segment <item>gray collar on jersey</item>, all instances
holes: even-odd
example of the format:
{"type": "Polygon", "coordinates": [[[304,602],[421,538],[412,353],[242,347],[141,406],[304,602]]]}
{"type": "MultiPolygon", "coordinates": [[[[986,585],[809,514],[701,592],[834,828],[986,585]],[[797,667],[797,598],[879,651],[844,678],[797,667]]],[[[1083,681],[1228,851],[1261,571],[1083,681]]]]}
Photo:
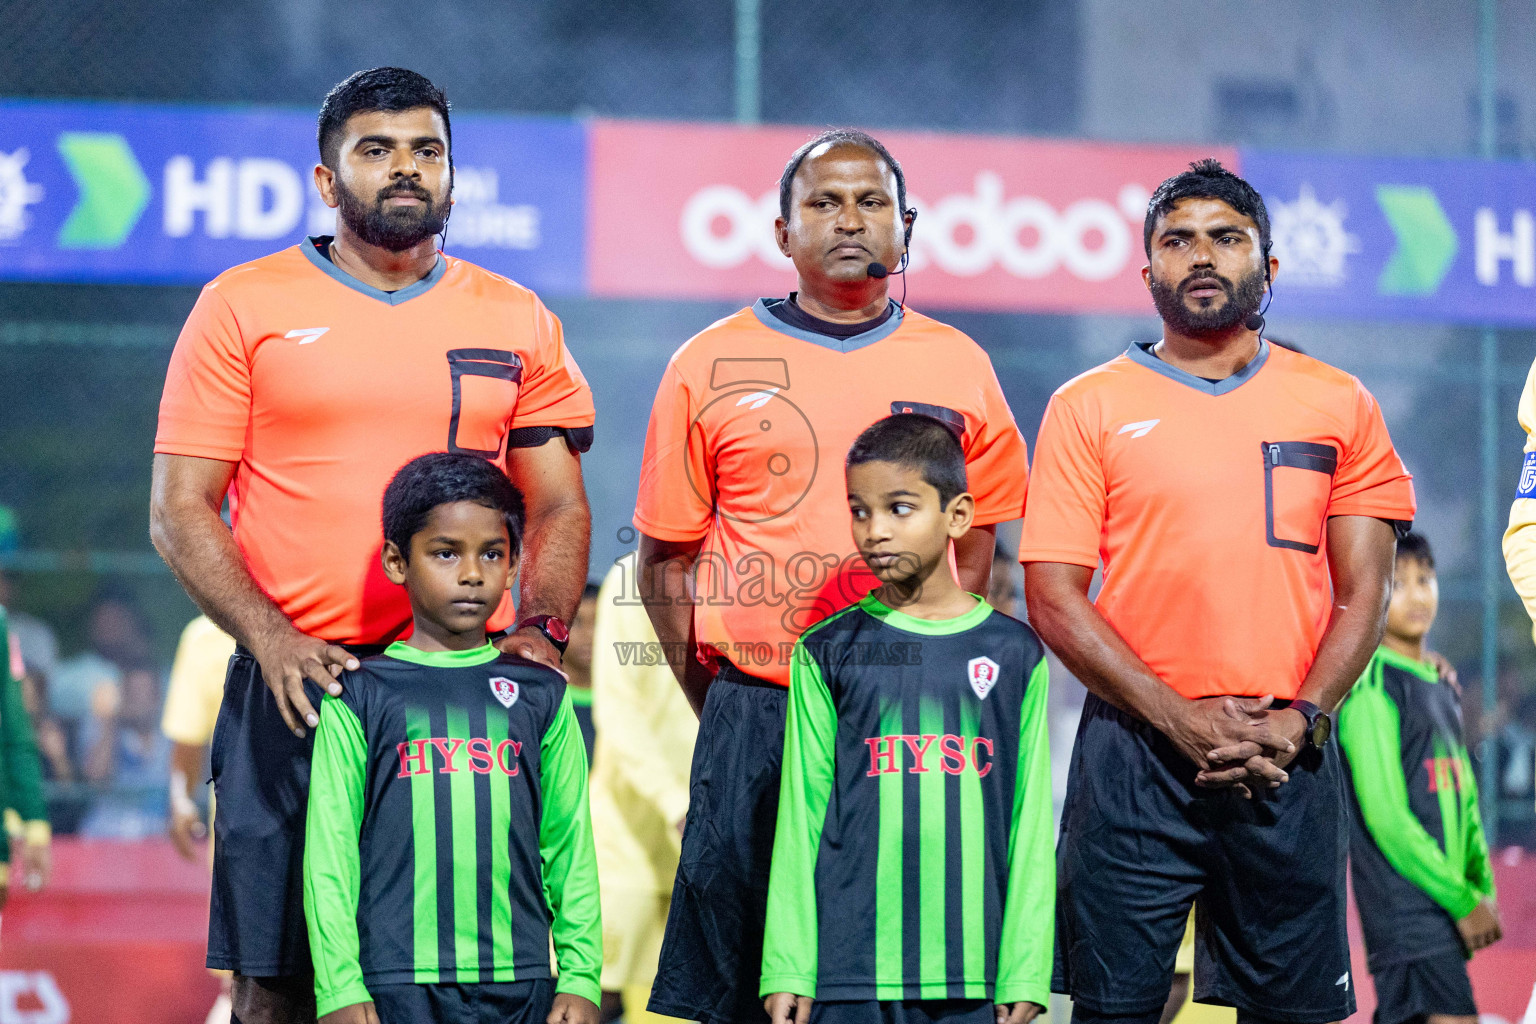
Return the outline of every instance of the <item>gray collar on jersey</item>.
{"type": "Polygon", "coordinates": [[[894,333],[904,321],[904,309],[897,304],[892,303],[895,307],[889,319],[871,330],[843,339],[830,337],[794,327],[775,316],[766,306],[767,299],[760,298],[752,307],[752,311],[761,324],[774,331],[836,351],[847,353],[880,341],[894,333]]]}
{"type": "Polygon", "coordinates": [[[393,306],[423,294],[434,286],[446,273],[446,261],[440,252],[432,270],[422,279],[406,287],[393,292],[387,292],[362,282],[338,267],[318,251],[315,236],[309,236],[298,246],[312,264],[341,284],[372,298],[393,306]]]}
{"type": "Polygon", "coordinates": [[[1151,351],[1155,342],[1133,342],[1125,354],[1134,362],[1207,395],[1218,396],[1229,393],[1254,377],[1267,361],[1270,350],[1269,342],[1261,338],[1258,355],[1235,374],[1214,383],[1164,362],[1151,351]]]}

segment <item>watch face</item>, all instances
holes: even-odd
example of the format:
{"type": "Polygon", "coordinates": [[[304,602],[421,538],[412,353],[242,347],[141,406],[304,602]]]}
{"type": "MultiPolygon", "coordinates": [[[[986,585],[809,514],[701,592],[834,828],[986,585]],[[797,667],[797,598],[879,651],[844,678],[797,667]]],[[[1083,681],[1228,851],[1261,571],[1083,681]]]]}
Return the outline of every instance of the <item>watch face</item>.
{"type": "Polygon", "coordinates": [[[1325,713],[1318,713],[1312,724],[1311,731],[1311,740],[1314,747],[1321,748],[1326,744],[1331,735],[1332,729],[1332,717],[1325,713]]]}
{"type": "Polygon", "coordinates": [[[543,620],[542,627],[553,640],[560,643],[567,643],[569,639],[569,632],[565,623],[557,617],[547,615],[543,620]]]}

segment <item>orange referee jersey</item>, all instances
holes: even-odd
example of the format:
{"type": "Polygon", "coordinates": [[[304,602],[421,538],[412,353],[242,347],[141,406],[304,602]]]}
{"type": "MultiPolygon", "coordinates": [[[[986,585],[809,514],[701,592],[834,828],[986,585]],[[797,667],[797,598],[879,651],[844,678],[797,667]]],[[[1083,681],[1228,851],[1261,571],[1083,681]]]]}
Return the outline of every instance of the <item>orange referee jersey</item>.
{"type": "Polygon", "coordinates": [[[884,324],[848,339],[834,339],[798,329],[776,318],[762,300],[695,335],[673,355],[659,388],[648,428],[634,525],[647,535],[666,541],[704,540],[697,578],[696,637],[751,674],[788,686],[792,642],[808,626],[860,598],[877,584],[853,547],[844,473],[845,454],[863,428],[894,412],[921,412],[943,419],[962,432],[969,482],[982,526],[1020,517],[1027,481],[1027,450],[986,353],[963,332],[898,306],[884,324]]]}
{"type": "Polygon", "coordinates": [[[1096,607],[1136,653],[1164,682],[1186,697],[1229,695],[1294,697],[1310,668],[1329,618],[1332,592],[1324,542],[1327,517],[1351,514],[1411,522],[1416,508],[1410,477],[1395,452],[1375,400],[1357,379],[1320,361],[1262,342],[1257,356],[1240,373],[1214,384],[1162,362],[1145,343],[1063,385],[1052,398],[1042,422],[1021,542],[1021,562],[1060,562],[1105,568],[1096,607]]]}
{"type": "MultiPolygon", "coordinates": [[[[406,631],[412,618],[404,589],[388,583],[380,567],[382,494],[388,481],[405,462],[427,452],[447,450],[480,455],[505,468],[507,431],[530,426],[583,427],[595,422],[590,390],[563,340],[560,323],[530,290],[462,260],[443,256],[424,280],[391,294],[365,285],[335,267],[310,241],[230,270],[205,286],[175,346],[162,399],[155,452],[237,463],[229,496],[234,536],[253,576],[301,631],[333,642],[382,643],[406,631]]],[[[511,623],[509,598],[492,621],[493,629],[511,623]]]]}

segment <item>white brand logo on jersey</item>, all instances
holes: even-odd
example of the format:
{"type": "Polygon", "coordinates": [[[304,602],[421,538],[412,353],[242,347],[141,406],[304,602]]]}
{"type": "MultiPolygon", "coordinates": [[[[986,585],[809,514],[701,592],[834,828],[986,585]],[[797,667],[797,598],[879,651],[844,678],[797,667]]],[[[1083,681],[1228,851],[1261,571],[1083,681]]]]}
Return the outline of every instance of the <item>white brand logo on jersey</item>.
{"type": "Polygon", "coordinates": [[[997,681],[1000,665],[988,657],[983,656],[968,660],[967,666],[969,682],[971,687],[979,698],[984,700],[997,681]]]}
{"type": "Polygon", "coordinates": [[[1152,429],[1162,422],[1161,419],[1143,419],[1143,421],[1125,425],[1114,433],[1121,434],[1129,434],[1134,438],[1146,438],[1147,434],[1152,433],[1152,429]]]}
{"type": "Polygon", "coordinates": [[[1130,433],[1132,438],[1139,438],[1144,436],[1148,433],[1159,423],[1161,419],[1151,419],[1153,420],[1142,421],[1126,424],[1120,428],[1117,434],[1123,434],[1130,433]]]}
{"type": "Polygon", "coordinates": [[[312,343],[329,331],[330,327],[319,327],[315,328],[295,329],[286,333],[285,338],[290,339],[299,338],[299,345],[312,343]]]}
{"type": "Polygon", "coordinates": [[[489,680],[490,687],[494,696],[504,707],[509,708],[517,701],[519,693],[517,683],[504,677],[494,677],[489,680]]]}
{"type": "Polygon", "coordinates": [[[748,409],[753,410],[761,408],[779,392],[780,387],[773,387],[766,390],[747,394],[738,400],[736,404],[738,407],[750,404],[748,409]]]}
{"type": "Polygon", "coordinates": [[[1335,983],[1335,986],[1341,986],[1345,988],[1346,992],[1349,990],[1349,974],[1346,970],[1335,983]]]}

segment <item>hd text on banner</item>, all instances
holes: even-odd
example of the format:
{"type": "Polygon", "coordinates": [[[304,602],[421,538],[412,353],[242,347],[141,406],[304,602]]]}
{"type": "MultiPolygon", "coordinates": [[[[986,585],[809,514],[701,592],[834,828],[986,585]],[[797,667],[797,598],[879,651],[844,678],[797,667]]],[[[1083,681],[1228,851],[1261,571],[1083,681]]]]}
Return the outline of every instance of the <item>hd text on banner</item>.
{"type": "MultiPolygon", "coordinates": [[[[95,103],[0,102],[0,279],[201,284],[230,267],[333,229],[335,214],[320,201],[312,179],[318,153],[312,112],[256,108],[236,109],[95,103]]],[[[556,119],[463,114],[454,116],[455,202],[448,226],[449,250],[536,289],[572,293],[584,287],[586,129],[576,122],[556,119]]]]}
{"type": "Polygon", "coordinates": [[[1288,315],[1336,319],[1390,319],[1515,326],[1536,325],[1536,164],[1466,160],[1392,159],[1283,154],[1243,150],[1243,172],[1265,196],[1280,266],[1274,303],[1288,315]]]}

